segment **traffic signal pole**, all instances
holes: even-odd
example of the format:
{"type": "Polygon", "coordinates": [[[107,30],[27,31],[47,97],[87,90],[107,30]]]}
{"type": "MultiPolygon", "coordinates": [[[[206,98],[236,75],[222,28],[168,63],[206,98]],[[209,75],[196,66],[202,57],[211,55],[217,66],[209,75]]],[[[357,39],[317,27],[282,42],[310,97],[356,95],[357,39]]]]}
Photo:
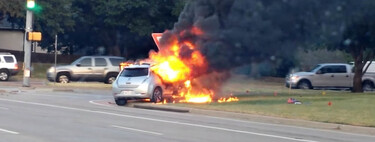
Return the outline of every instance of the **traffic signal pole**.
{"type": "Polygon", "coordinates": [[[31,69],[31,41],[27,40],[27,36],[28,32],[32,32],[32,23],[33,15],[32,11],[28,10],[27,9],[26,18],[25,34],[24,43],[24,63],[23,70],[24,68],[23,81],[23,87],[30,87],[30,83],[31,69]]]}

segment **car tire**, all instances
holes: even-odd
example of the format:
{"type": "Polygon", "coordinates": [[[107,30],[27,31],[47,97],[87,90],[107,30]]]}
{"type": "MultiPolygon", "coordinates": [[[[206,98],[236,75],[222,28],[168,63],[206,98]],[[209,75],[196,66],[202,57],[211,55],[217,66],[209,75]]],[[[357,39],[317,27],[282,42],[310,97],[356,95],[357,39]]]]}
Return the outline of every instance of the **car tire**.
{"type": "Polygon", "coordinates": [[[0,81],[7,81],[9,78],[9,72],[6,70],[0,70],[0,81]]]}
{"type": "Polygon", "coordinates": [[[116,99],[115,102],[118,106],[123,106],[127,104],[127,99],[116,99]]]}
{"type": "Polygon", "coordinates": [[[298,89],[311,89],[312,87],[310,82],[306,80],[303,80],[299,82],[297,86],[298,89]]]}
{"type": "Polygon", "coordinates": [[[163,102],[163,93],[161,88],[160,87],[156,87],[153,92],[152,95],[151,101],[155,103],[158,103],[163,102]]]}
{"type": "Polygon", "coordinates": [[[106,76],[105,81],[106,84],[111,84],[115,81],[117,76],[114,74],[110,74],[106,76]]]}
{"type": "Polygon", "coordinates": [[[60,83],[69,83],[70,81],[70,75],[66,73],[59,73],[56,78],[56,81],[60,83]]]}
{"type": "Polygon", "coordinates": [[[374,86],[372,82],[368,81],[364,81],[366,82],[363,82],[362,86],[362,90],[365,91],[373,91],[374,90],[374,86]]]}

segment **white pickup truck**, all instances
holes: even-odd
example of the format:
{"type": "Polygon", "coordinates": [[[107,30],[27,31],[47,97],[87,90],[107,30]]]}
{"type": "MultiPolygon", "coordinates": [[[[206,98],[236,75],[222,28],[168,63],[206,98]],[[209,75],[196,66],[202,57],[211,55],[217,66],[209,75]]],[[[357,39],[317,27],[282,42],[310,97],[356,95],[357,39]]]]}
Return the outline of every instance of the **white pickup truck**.
{"type": "MultiPolygon", "coordinates": [[[[310,71],[308,72],[298,72],[290,74],[286,77],[286,87],[297,88],[302,89],[325,88],[353,88],[353,80],[354,74],[352,71],[353,66],[348,64],[336,63],[325,63],[323,64],[319,64],[310,71]]],[[[365,73],[362,78],[362,86],[365,91],[373,90],[375,81],[375,73],[365,73]]]]}

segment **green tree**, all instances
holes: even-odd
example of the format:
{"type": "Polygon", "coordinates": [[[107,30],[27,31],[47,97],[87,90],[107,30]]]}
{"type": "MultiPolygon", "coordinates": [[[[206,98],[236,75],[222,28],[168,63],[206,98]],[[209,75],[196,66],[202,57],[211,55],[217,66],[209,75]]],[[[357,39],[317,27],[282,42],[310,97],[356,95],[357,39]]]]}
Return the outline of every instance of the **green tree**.
{"type": "MultiPolygon", "coordinates": [[[[118,55],[123,55],[134,58],[141,56],[147,56],[147,52],[155,46],[151,37],[151,32],[162,32],[166,29],[171,28],[173,24],[177,19],[179,13],[185,4],[185,0],[94,0],[38,0],[37,2],[39,9],[34,12],[34,29],[43,33],[42,47],[48,48],[53,46],[54,40],[54,35],[59,35],[59,47],[64,46],[69,47],[71,53],[81,48],[92,47],[103,47],[107,49],[107,54],[118,55]]],[[[25,5],[27,1],[21,0],[16,0],[11,2],[4,0],[0,0],[0,17],[4,17],[4,14],[8,14],[8,21],[12,21],[21,27],[24,27],[25,5]]],[[[96,54],[94,52],[86,54],[96,54]]]]}
{"type": "Polygon", "coordinates": [[[7,14],[9,14],[10,17],[24,17],[24,10],[22,10],[22,7],[26,5],[24,4],[27,3],[23,0],[14,0],[11,2],[8,1],[10,0],[0,0],[0,19],[5,17],[4,16],[7,14]]]}
{"type": "Polygon", "coordinates": [[[351,55],[355,65],[354,70],[353,87],[352,92],[363,92],[362,86],[363,84],[362,78],[368,67],[365,66],[368,61],[374,60],[375,50],[375,20],[373,20],[375,17],[375,9],[372,8],[375,6],[375,1],[369,0],[363,0],[359,1],[353,0],[347,0],[343,1],[339,0],[331,1],[331,6],[325,10],[325,17],[330,17],[322,20],[326,22],[326,24],[321,26],[321,30],[319,31],[321,34],[321,41],[328,49],[337,50],[341,50],[351,55]]]}
{"type": "MultiPolygon", "coordinates": [[[[63,0],[65,1],[57,0],[37,0],[38,9],[32,13],[34,13],[34,31],[41,31],[43,35],[43,39],[41,43],[41,46],[46,48],[53,47],[55,35],[63,35],[68,32],[74,30],[76,23],[75,25],[74,17],[77,13],[77,12],[72,5],[73,0],[63,0]]],[[[59,40],[59,47],[69,45],[67,41],[66,42],[62,37],[62,41],[59,40]]]]}
{"type": "Polygon", "coordinates": [[[10,2],[7,0],[0,0],[0,21],[4,19],[4,18],[8,18],[6,20],[12,24],[12,28],[15,28],[17,24],[18,26],[16,27],[24,27],[24,25],[22,25],[24,22],[24,20],[20,20],[20,19],[25,17],[25,9],[22,8],[25,6],[25,1],[23,0],[15,0],[11,2],[10,2]]]}
{"type": "MultiPolygon", "coordinates": [[[[136,58],[139,56],[147,56],[147,54],[150,49],[154,49],[155,45],[152,40],[151,35],[152,32],[162,32],[166,29],[172,27],[173,23],[177,20],[178,15],[176,15],[182,8],[184,4],[184,0],[150,0],[102,0],[76,0],[73,2],[73,6],[78,12],[74,19],[77,25],[74,31],[69,32],[66,37],[72,44],[79,48],[84,47],[93,47],[94,49],[98,47],[104,47],[109,55],[121,55],[130,58],[136,58]]],[[[88,54],[94,54],[94,50],[93,52],[88,54]]]]}

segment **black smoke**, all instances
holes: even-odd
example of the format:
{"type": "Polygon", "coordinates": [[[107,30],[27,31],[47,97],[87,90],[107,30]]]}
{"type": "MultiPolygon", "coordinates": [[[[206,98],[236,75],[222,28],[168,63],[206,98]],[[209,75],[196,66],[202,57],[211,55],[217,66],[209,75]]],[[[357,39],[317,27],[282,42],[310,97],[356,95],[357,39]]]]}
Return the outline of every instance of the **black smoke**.
{"type": "MultiPolygon", "coordinates": [[[[195,44],[208,61],[209,67],[207,72],[211,72],[216,71],[220,72],[227,71],[236,67],[256,62],[262,62],[266,60],[273,62],[281,62],[282,59],[292,58],[297,47],[301,45],[309,35],[305,30],[313,26],[302,11],[300,15],[297,10],[303,10],[298,6],[317,6],[313,1],[309,0],[300,2],[297,0],[274,1],[270,0],[193,0],[189,1],[181,13],[178,20],[173,29],[164,33],[161,43],[167,46],[171,36],[181,41],[189,41],[195,44]],[[198,34],[193,31],[194,27],[201,30],[203,34],[198,34]]],[[[189,57],[192,52],[187,48],[183,48],[180,53],[181,57],[185,56],[189,57]]]]}
{"type": "MultiPolygon", "coordinates": [[[[263,62],[278,63],[282,63],[286,61],[289,63],[293,60],[294,54],[298,47],[303,46],[307,38],[315,36],[309,30],[319,25],[320,23],[309,21],[313,18],[322,14],[319,10],[319,3],[314,0],[249,0],[192,0],[187,3],[180,15],[178,21],[174,25],[173,29],[165,32],[161,40],[161,52],[163,52],[163,46],[167,46],[176,39],[180,42],[189,41],[197,47],[196,49],[191,49],[181,46],[180,57],[190,57],[194,50],[198,50],[203,54],[207,61],[208,67],[204,72],[200,72],[196,77],[203,76],[207,76],[207,74],[216,74],[213,76],[223,76],[228,77],[228,72],[233,69],[240,66],[263,62]]],[[[220,78],[220,82],[224,80],[223,77],[208,77],[211,78],[220,78]]],[[[206,85],[202,85],[211,88],[213,86],[206,85]]],[[[196,71],[202,71],[199,69],[192,69],[196,71]]],[[[207,81],[211,83],[216,81],[207,81]]],[[[214,86],[220,86],[220,83],[214,86]]]]}

